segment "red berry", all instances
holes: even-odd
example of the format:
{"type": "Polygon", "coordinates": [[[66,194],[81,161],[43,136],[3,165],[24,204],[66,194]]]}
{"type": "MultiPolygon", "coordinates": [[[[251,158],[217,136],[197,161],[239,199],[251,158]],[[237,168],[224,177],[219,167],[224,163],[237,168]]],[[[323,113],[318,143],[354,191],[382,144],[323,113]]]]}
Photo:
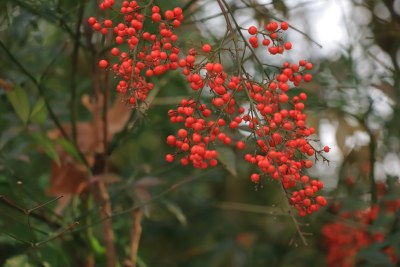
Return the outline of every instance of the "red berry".
{"type": "Polygon", "coordinates": [[[112,48],[111,50],[111,54],[114,56],[118,56],[120,52],[118,48],[112,48]]]}
{"type": "Polygon", "coordinates": [[[94,25],[97,21],[96,18],[92,17],[91,16],[88,20],[88,22],[90,25],[94,25]]]}
{"type": "Polygon", "coordinates": [[[283,30],[287,30],[289,26],[287,22],[283,21],[282,23],[281,21],[281,29],[283,30]]]}
{"type": "Polygon", "coordinates": [[[250,26],[248,30],[249,34],[253,35],[257,34],[258,31],[256,27],[254,26],[250,26]]]}
{"type": "Polygon", "coordinates": [[[310,82],[312,79],[312,75],[308,73],[304,75],[303,78],[305,82],[310,82]]]}
{"type": "Polygon", "coordinates": [[[104,26],[108,28],[112,27],[112,21],[110,20],[105,20],[103,24],[104,24],[104,26]]]}
{"type": "Polygon", "coordinates": [[[171,154],[167,154],[165,158],[167,162],[173,162],[174,160],[174,156],[171,154]]]}
{"type": "Polygon", "coordinates": [[[161,15],[158,13],[153,13],[151,17],[152,19],[152,21],[157,22],[159,22],[161,19],[161,15]]]}
{"type": "Polygon", "coordinates": [[[330,147],[328,146],[326,146],[323,148],[324,152],[328,153],[330,151],[330,147]]]}
{"type": "Polygon", "coordinates": [[[211,50],[211,46],[208,44],[204,44],[202,48],[202,51],[206,53],[209,53],[211,50]]]}
{"type": "Polygon", "coordinates": [[[100,60],[98,64],[100,68],[107,68],[108,64],[109,64],[108,61],[103,59],[104,60],[100,60]]]}
{"type": "Polygon", "coordinates": [[[284,45],[284,47],[286,50],[290,50],[292,48],[292,44],[290,42],[286,42],[284,45]]]}
{"type": "Polygon", "coordinates": [[[242,141],[238,141],[236,145],[237,149],[242,150],[245,148],[245,143],[242,141]]]}
{"type": "Polygon", "coordinates": [[[251,181],[255,183],[259,183],[260,177],[260,175],[255,173],[253,173],[250,178],[251,178],[251,181]]]}
{"type": "Polygon", "coordinates": [[[168,20],[172,20],[175,16],[174,12],[170,10],[167,10],[164,14],[166,19],[168,20]]]}

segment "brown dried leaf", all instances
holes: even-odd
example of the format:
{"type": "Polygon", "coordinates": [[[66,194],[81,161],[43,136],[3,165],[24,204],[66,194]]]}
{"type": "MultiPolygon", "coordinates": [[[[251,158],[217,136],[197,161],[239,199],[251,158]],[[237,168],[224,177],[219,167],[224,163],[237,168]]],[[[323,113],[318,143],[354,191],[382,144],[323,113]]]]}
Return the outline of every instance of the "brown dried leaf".
{"type": "Polygon", "coordinates": [[[50,183],[50,187],[47,191],[47,194],[52,196],[69,195],[78,194],[79,188],[87,186],[88,180],[88,174],[85,166],[81,164],[77,164],[69,155],[62,153],[60,156],[60,166],[53,164],[52,167],[50,183]]]}

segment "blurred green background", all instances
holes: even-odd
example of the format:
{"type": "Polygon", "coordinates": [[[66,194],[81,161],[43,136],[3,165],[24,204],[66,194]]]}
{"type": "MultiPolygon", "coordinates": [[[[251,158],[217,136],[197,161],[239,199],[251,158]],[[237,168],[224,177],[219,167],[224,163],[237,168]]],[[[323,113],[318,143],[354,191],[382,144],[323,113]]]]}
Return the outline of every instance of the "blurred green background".
{"type": "MultiPolygon", "coordinates": [[[[352,211],[369,207],[371,195],[379,194],[375,188],[375,181],[385,185],[385,195],[379,199],[397,199],[400,173],[400,74],[400,1],[337,0],[331,1],[258,1],[228,1],[234,15],[246,29],[250,25],[262,25],[270,20],[285,20],[294,26],[287,37],[296,46],[289,55],[276,59],[264,58],[269,63],[278,64],[280,60],[297,61],[304,58],[314,63],[314,81],[300,89],[310,95],[306,103],[310,124],[317,128],[322,145],[331,146],[330,164],[317,164],[311,173],[325,182],[327,188],[323,193],[331,203],[320,212],[298,220],[302,230],[307,233],[307,246],[302,243],[283,203],[278,184],[267,181],[262,188],[255,188],[248,178],[252,168],[242,160],[244,154],[233,149],[224,152],[222,166],[206,171],[165,163],[165,154],[172,152],[165,142],[166,136],[175,132],[178,127],[167,120],[168,110],[176,107],[182,97],[190,94],[184,76],[172,73],[153,80],[156,88],[151,106],[144,114],[123,105],[112,88],[108,118],[113,135],[109,137],[108,174],[105,178],[113,208],[113,226],[116,250],[121,266],[129,266],[125,259],[129,258],[132,226],[132,206],[148,201],[152,203],[138,208],[144,213],[137,266],[211,266],[253,267],[264,266],[326,266],[326,247],[320,231],[322,226],[338,219],[338,209],[352,211]]],[[[84,154],[94,161],[99,156],[93,124],[97,100],[93,92],[108,88],[95,83],[102,74],[97,67],[98,60],[106,54],[107,48],[96,46],[96,38],[86,21],[89,16],[101,17],[96,1],[68,0],[2,0],[0,4],[0,191],[0,266],[106,266],[106,256],[99,213],[103,207],[84,190],[92,184],[84,184],[80,152],[55,129],[54,118],[65,126],[84,154]],[[51,201],[63,194],[62,200],[51,201]]],[[[172,1],[155,1],[164,10],[180,5],[184,10],[185,20],[179,32],[183,48],[202,42],[217,43],[226,28],[216,1],[172,1]]],[[[386,259],[379,246],[368,246],[358,255],[357,266],[398,266],[386,259]]],[[[400,232],[399,212],[391,217],[378,217],[374,226],[397,238],[400,232]]],[[[390,238],[384,244],[394,248],[400,258],[400,239],[390,238]]],[[[258,71],[250,61],[248,67],[258,71]]],[[[112,74],[110,84],[116,86],[112,74]]]]}

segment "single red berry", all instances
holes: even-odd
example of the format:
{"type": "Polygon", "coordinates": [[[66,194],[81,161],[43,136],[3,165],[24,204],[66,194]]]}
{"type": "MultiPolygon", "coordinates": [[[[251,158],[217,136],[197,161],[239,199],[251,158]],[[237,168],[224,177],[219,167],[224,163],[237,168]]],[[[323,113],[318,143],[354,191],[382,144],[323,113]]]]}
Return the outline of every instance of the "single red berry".
{"type": "Polygon", "coordinates": [[[96,18],[92,17],[91,16],[88,20],[88,22],[90,25],[94,25],[97,21],[96,18]]]}
{"type": "Polygon", "coordinates": [[[328,146],[326,146],[323,148],[324,152],[328,153],[330,151],[330,147],[328,146]]]}
{"type": "Polygon", "coordinates": [[[152,21],[157,22],[159,22],[161,19],[161,15],[158,13],[153,13],[151,17],[152,19],[152,21]]]}
{"type": "Polygon", "coordinates": [[[254,26],[252,26],[248,28],[248,30],[249,34],[253,35],[257,34],[258,31],[256,27],[254,26]]]}
{"type": "Polygon", "coordinates": [[[202,51],[206,53],[209,53],[211,50],[211,46],[208,44],[204,44],[202,47],[202,51]]]}
{"type": "Polygon", "coordinates": [[[120,52],[118,48],[112,48],[111,50],[111,54],[114,56],[118,56],[120,52]]]}
{"type": "Polygon", "coordinates": [[[112,27],[112,21],[110,20],[105,20],[103,24],[104,24],[104,26],[108,28],[112,27]]]}
{"type": "Polygon", "coordinates": [[[167,162],[173,162],[174,160],[174,156],[171,154],[167,154],[165,158],[167,162]]]}
{"type": "Polygon", "coordinates": [[[164,14],[166,19],[168,20],[172,20],[175,16],[174,12],[170,10],[167,10],[164,14]]]}
{"type": "Polygon", "coordinates": [[[242,150],[245,148],[245,143],[242,141],[238,141],[236,145],[237,149],[242,150]]]}
{"type": "Polygon", "coordinates": [[[292,48],[292,44],[290,42],[286,42],[284,45],[284,47],[286,50],[290,50],[292,48]]]}
{"type": "Polygon", "coordinates": [[[104,60],[100,60],[99,63],[98,62],[100,68],[107,68],[108,64],[109,64],[108,61],[103,59],[104,60]]]}
{"type": "Polygon", "coordinates": [[[282,23],[281,21],[281,29],[283,30],[287,30],[289,26],[287,22],[283,21],[282,23]]]}
{"type": "Polygon", "coordinates": [[[259,183],[260,177],[260,175],[255,173],[253,173],[250,178],[251,178],[251,181],[255,183],[259,183]]]}
{"type": "Polygon", "coordinates": [[[305,82],[310,82],[312,79],[312,75],[308,73],[304,75],[303,78],[305,82]]]}

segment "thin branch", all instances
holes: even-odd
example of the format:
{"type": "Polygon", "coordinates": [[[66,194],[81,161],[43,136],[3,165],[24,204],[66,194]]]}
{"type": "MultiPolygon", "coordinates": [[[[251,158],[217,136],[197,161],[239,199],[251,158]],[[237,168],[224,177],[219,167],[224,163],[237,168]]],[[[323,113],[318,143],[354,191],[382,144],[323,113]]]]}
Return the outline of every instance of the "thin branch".
{"type": "Polygon", "coordinates": [[[80,225],[79,224],[78,220],[70,225],[65,229],[51,237],[43,241],[39,242],[33,244],[34,247],[39,247],[65,234],[65,233],[70,231],[78,225],[80,225]]]}
{"type": "Polygon", "coordinates": [[[71,82],[71,87],[70,92],[71,90],[70,108],[71,112],[70,119],[72,133],[72,140],[76,145],[77,138],[76,125],[78,109],[76,98],[77,87],[76,80],[77,69],[78,65],[79,45],[81,34],[80,28],[82,23],[85,6],[84,2],[80,2],[79,6],[76,26],[75,31],[74,47],[73,48],[72,57],[71,82]]]}
{"type": "Polygon", "coordinates": [[[288,212],[295,226],[296,230],[302,241],[305,246],[308,246],[308,243],[304,235],[304,234],[300,228],[300,226],[297,220],[293,214],[291,207],[292,207],[289,202],[289,200],[287,197],[287,193],[281,181],[280,186],[281,190],[284,195],[284,197],[286,200],[288,207],[288,212]]]}
{"type": "Polygon", "coordinates": [[[141,237],[142,229],[141,222],[143,215],[143,208],[139,208],[133,211],[133,225],[131,237],[131,243],[130,260],[132,265],[130,266],[135,267],[136,267],[138,250],[139,246],[139,242],[141,237]]]}
{"type": "Polygon", "coordinates": [[[274,207],[268,207],[256,205],[247,204],[241,203],[227,202],[223,202],[219,204],[218,203],[218,207],[222,209],[243,212],[256,213],[268,215],[281,216],[289,216],[289,213],[284,211],[282,208],[274,207]]]}
{"type": "Polygon", "coordinates": [[[46,205],[47,205],[56,201],[62,198],[64,196],[60,196],[56,198],[55,198],[44,203],[38,205],[33,208],[27,210],[27,214],[29,214],[33,211],[37,209],[39,209],[45,206],[46,205]]]}

